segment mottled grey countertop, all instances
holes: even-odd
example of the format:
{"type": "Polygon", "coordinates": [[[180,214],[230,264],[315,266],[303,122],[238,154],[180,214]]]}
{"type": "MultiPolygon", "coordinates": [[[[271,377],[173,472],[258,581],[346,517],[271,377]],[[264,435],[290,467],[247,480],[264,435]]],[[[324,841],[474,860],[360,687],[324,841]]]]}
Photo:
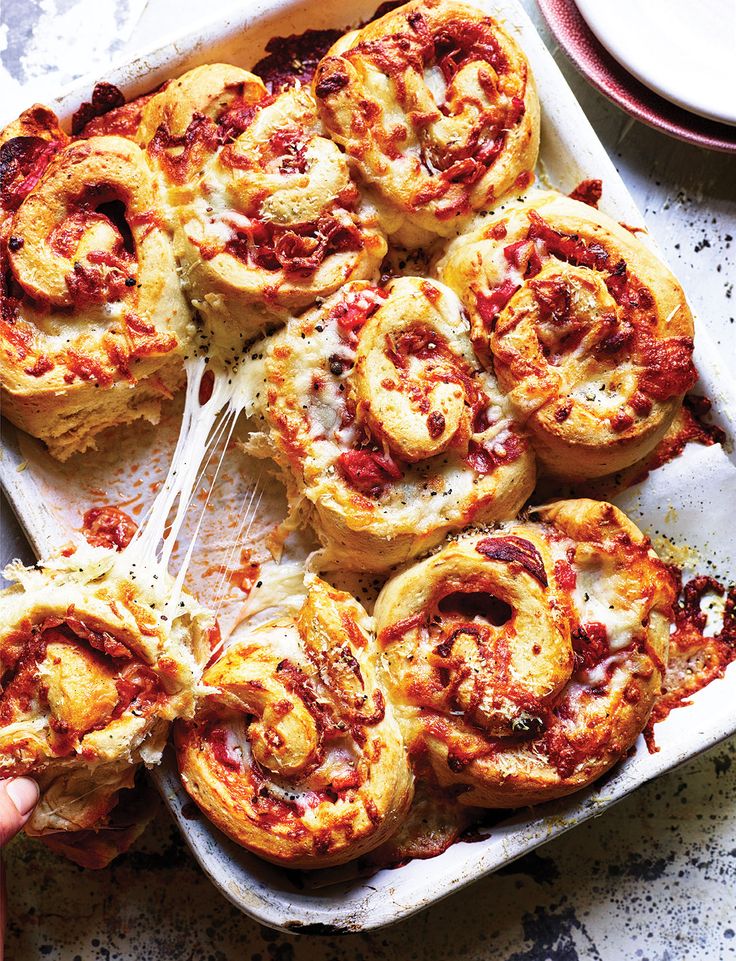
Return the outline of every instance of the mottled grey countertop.
{"type": "MultiPolygon", "coordinates": [[[[62,961],[317,961],[362,961],[366,959],[464,961],[716,961],[736,956],[736,739],[632,795],[604,816],[589,822],[511,866],[389,930],[338,939],[284,936],[263,928],[238,913],[208,882],[163,813],[141,842],[107,871],[86,872],[23,839],[15,840],[6,851],[9,894],[8,958],[19,961],[47,958],[62,961]]],[[[706,326],[718,342],[730,369],[736,372],[735,304],[731,297],[736,275],[736,159],[675,142],[634,122],[590,89],[558,54],[558,60],[706,326]]],[[[233,6],[218,0],[151,0],[3,0],[0,29],[0,84],[3,113],[50,95],[63,83],[91,70],[103,79],[108,64],[233,6]]],[[[4,504],[0,561],[30,553],[4,504]]],[[[538,20],[532,0],[523,3],[538,20]]]]}
{"type": "Polygon", "coordinates": [[[8,951],[11,961],[30,961],[41,958],[93,961],[356,961],[664,961],[716,961],[736,956],[734,893],[736,886],[736,745],[729,743],[631,796],[605,815],[585,824],[510,866],[410,919],[386,930],[336,939],[279,935],[243,916],[217,893],[194,863],[177,832],[163,814],[141,842],[104,872],[87,872],[51,855],[37,843],[15,842],[8,849],[9,903],[8,951]]]}

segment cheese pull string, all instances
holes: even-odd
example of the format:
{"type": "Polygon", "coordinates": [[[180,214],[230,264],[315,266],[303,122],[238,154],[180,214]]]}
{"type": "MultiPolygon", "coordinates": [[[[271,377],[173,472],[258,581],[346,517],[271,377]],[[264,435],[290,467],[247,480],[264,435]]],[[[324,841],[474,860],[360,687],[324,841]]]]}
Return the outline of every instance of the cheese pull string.
{"type": "MultiPolygon", "coordinates": [[[[221,371],[221,376],[215,376],[211,398],[206,403],[204,409],[212,406],[211,419],[205,422],[206,432],[200,435],[200,440],[208,436],[209,455],[197,478],[180,497],[175,519],[166,535],[161,562],[168,566],[176,535],[171,536],[171,532],[179,530],[192,500],[195,490],[206,474],[211,460],[221,444],[221,452],[208,491],[186,554],[179,570],[169,604],[174,606],[178,603],[185,578],[211,497],[240,414],[252,409],[254,401],[248,375],[250,364],[246,362],[240,365],[241,377],[230,371],[221,371]]],[[[248,506],[243,509],[238,531],[229,550],[224,571],[231,563],[235,552],[250,532],[262,495],[259,476],[251,491],[248,506]]],[[[223,589],[226,572],[218,587],[214,602],[219,613],[224,597],[223,589]]],[[[199,400],[199,388],[195,394],[199,400]]]]}
{"type": "MultiPolygon", "coordinates": [[[[185,555],[178,569],[174,585],[166,603],[167,610],[178,606],[183,588],[204,518],[240,413],[250,411],[254,405],[251,362],[241,360],[234,370],[217,361],[212,363],[203,357],[195,357],[185,362],[187,383],[181,427],[166,478],[126,551],[134,563],[154,567],[161,571],[168,570],[173,552],[196,493],[216,457],[215,466],[206,497],[185,555]],[[213,376],[208,398],[202,402],[206,374],[213,376]]],[[[246,529],[250,531],[260,499],[258,480],[243,502],[244,510],[236,537],[230,549],[228,565],[246,529]]],[[[223,582],[218,585],[216,600],[221,607],[223,582]]]]}
{"type": "MultiPolygon", "coordinates": [[[[175,607],[178,603],[183,586],[184,579],[188,571],[201,527],[210,501],[211,495],[219,474],[226,453],[228,449],[237,417],[228,408],[223,417],[221,435],[224,435],[224,441],[206,497],[198,518],[197,523],[183,560],[179,567],[174,586],[168,603],[175,607]]],[[[177,513],[172,529],[180,527],[186,514],[189,503],[185,503],[183,496],[179,503],[177,513]]],[[[174,542],[169,535],[165,541],[162,562],[168,566],[174,542]]],[[[220,444],[216,443],[212,445],[211,453],[199,477],[203,478],[212,457],[220,444]]]]}
{"type": "Polygon", "coordinates": [[[139,529],[128,548],[131,555],[137,554],[142,562],[154,561],[165,565],[170,556],[171,549],[166,550],[167,542],[173,545],[180,531],[184,518],[186,506],[197,483],[202,460],[207,451],[212,430],[226,399],[219,396],[223,391],[223,379],[215,377],[211,399],[203,406],[199,400],[201,384],[207,367],[206,359],[199,357],[185,362],[187,385],[181,427],[166,479],[156,497],[146,520],[139,529]],[[168,519],[176,504],[177,508],[172,524],[167,527],[168,519]]]}
{"type": "Polygon", "coordinates": [[[263,494],[260,474],[253,486],[247,489],[242,499],[239,514],[240,519],[237,530],[229,545],[222,567],[212,602],[217,617],[224,601],[227,590],[226,586],[229,573],[234,565],[237,552],[248,538],[251,528],[261,502],[263,494]]]}
{"type": "MultiPolygon", "coordinates": [[[[210,493],[218,478],[220,469],[232,435],[235,420],[230,411],[217,413],[218,419],[213,422],[214,426],[196,424],[192,441],[195,451],[201,442],[202,452],[198,462],[193,462],[191,475],[186,478],[176,506],[176,512],[173,520],[164,535],[161,557],[161,563],[168,567],[173,549],[197,490],[205,480],[212,461],[219,454],[214,474],[211,481],[203,512],[209,500],[210,493]],[[200,431],[200,427],[207,428],[206,432],[200,431]]],[[[201,523],[201,516],[197,528],[201,523]]]]}

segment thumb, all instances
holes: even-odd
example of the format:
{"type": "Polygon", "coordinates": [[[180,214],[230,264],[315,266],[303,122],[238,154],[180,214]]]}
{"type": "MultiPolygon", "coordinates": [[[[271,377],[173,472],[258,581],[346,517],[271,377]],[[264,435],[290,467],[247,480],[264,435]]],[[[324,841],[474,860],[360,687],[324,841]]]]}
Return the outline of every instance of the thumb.
{"type": "Polygon", "coordinates": [[[4,846],[18,833],[28,820],[39,798],[39,788],[35,781],[26,777],[12,779],[0,780],[0,847],[4,846]]]}

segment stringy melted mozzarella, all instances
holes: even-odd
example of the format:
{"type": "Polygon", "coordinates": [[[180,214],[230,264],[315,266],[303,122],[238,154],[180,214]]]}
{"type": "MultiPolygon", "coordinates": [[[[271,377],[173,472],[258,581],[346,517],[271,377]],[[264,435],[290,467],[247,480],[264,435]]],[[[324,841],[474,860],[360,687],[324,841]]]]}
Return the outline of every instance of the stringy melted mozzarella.
{"type": "MultiPolygon", "coordinates": [[[[266,392],[263,354],[254,352],[233,367],[229,367],[216,356],[212,358],[196,357],[185,361],[187,388],[180,432],[166,478],[147,515],[130,544],[121,555],[125,563],[135,563],[139,576],[152,581],[167,570],[173,548],[180,533],[202,474],[210,456],[217,468],[209,486],[214,488],[222,461],[220,451],[225,451],[239,414],[251,416],[255,410],[261,394],[266,392]],[[214,375],[211,395],[206,403],[200,404],[200,390],[204,376],[208,371],[214,375]]],[[[196,531],[176,576],[176,580],[166,605],[174,612],[180,601],[184,583],[196,542],[196,531]]]]}
{"type": "MultiPolygon", "coordinates": [[[[612,416],[619,412],[623,401],[635,392],[637,385],[637,371],[631,363],[623,362],[614,371],[600,372],[572,387],[568,395],[572,400],[583,404],[598,416],[612,416]]],[[[585,360],[581,354],[580,361],[585,360]]]]}

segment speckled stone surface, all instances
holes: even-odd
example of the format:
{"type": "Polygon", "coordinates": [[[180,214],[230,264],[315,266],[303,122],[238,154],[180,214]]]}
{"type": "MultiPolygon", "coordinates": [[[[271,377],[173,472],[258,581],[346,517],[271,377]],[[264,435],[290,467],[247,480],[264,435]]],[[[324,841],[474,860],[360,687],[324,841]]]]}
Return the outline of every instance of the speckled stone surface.
{"type": "Polygon", "coordinates": [[[250,921],[219,896],[193,862],[176,831],[163,814],[136,848],[103,872],[86,872],[27,841],[15,841],[6,853],[9,882],[8,952],[11,959],[194,961],[444,961],[687,961],[715,961],[736,956],[734,897],[736,881],[736,745],[731,742],[635,794],[604,816],[589,822],[509,867],[409,920],[384,931],[337,939],[280,935],[250,921]]]}
{"type": "MultiPolygon", "coordinates": [[[[636,793],[600,818],[587,823],[511,866],[389,930],[338,939],[284,936],[263,928],[238,913],[208,882],[163,813],[132,851],[103,872],[86,872],[21,838],[5,851],[9,888],[7,957],[13,961],[121,961],[379,961],[691,961],[716,961],[736,956],[736,748],[735,739],[636,793]]],[[[649,222],[649,226],[684,285],[702,322],[711,330],[731,371],[736,372],[736,305],[732,299],[736,273],[736,163],[733,157],[709,153],[671,140],[632,121],[589,88],[559,55],[566,76],[649,222]]],[[[104,76],[105,65],[233,6],[209,0],[205,10],[197,0],[3,0],[0,29],[0,86],[4,113],[12,102],[20,108],[91,69],[104,76]]],[[[8,509],[3,504],[1,561],[29,553],[8,509]]],[[[533,0],[523,2],[539,24],[533,0]]]]}

